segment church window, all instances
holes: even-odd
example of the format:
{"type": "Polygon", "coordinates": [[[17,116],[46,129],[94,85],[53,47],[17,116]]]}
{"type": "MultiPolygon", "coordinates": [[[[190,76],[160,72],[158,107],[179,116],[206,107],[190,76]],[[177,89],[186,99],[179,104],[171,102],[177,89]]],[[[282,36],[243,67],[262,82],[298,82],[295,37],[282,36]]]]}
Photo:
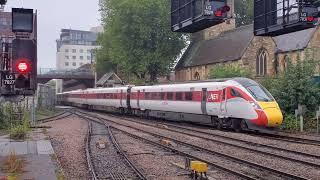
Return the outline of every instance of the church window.
{"type": "Polygon", "coordinates": [[[194,79],[196,80],[200,80],[200,75],[197,71],[194,75],[194,79]]]}
{"type": "Polygon", "coordinates": [[[265,76],[267,72],[267,60],[268,58],[267,51],[263,49],[259,52],[256,62],[256,70],[257,76],[265,76]]]}

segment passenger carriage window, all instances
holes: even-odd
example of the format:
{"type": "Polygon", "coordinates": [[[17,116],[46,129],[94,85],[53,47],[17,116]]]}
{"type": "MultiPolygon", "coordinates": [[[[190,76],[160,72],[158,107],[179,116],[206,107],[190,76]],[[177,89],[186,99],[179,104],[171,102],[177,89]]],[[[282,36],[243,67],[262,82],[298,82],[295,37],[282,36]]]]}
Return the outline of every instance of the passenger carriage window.
{"type": "Polygon", "coordinates": [[[185,100],[188,101],[192,101],[193,100],[192,96],[192,92],[185,92],[185,100]]]}
{"type": "Polygon", "coordinates": [[[177,101],[182,100],[182,92],[176,92],[176,100],[179,100],[177,101]]]}
{"type": "Polygon", "coordinates": [[[145,94],[145,98],[146,100],[150,100],[151,99],[150,94],[151,93],[147,92],[145,94]]]}
{"type": "Polygon", "coordinates": [[[167,100],[173,100],[173,92],[167,92],[167,100]]]}
{"type": "Polygon", "coordinates": [[[165,100],[165,92],[161,92],[161,100],[165,100]]]}

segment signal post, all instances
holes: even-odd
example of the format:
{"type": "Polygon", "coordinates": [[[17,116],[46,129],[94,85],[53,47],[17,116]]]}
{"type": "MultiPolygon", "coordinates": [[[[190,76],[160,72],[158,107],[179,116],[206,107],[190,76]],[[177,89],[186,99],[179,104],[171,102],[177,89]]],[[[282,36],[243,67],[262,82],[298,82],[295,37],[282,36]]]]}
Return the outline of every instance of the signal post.
{"type": "Polygon", "coordinates": [[[37,22],[36,15],[32,9],[14,8],[12,10],[12,26],[11,28],[14,35],[13,37],[5,37],[5,42],[2,42],[1,71],[1,90],[0,92],[2,97],[14,96],[23,95],[32,95],[36,92],[37,66],[37,32],[36,34],[37,25],[36,27],[37,22]]]}

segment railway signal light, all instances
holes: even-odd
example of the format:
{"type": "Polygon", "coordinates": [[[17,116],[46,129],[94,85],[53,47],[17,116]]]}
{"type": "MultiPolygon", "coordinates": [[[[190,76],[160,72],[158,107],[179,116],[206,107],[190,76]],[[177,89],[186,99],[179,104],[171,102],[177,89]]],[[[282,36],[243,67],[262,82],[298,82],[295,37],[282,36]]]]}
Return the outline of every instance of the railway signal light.
{"type": "Polygon", "coordinates": [[[14,39],[12,43],[13,46],[12,51],[13,49],[13,54],[12,61],[13,59],[12,68],[12,72],[16,75],[15,88],[25,90],[35,90],[36,86],[37,69],[36,45],[33,40],[15,39],[14,39]]]}
{"type": "Polygon", "coordinates": [[[25,74],[30,72],[30,63],[26,60],[18,60],[17,65],[16,63],[16,68],[20,75],[21,74],[25,74]]]}

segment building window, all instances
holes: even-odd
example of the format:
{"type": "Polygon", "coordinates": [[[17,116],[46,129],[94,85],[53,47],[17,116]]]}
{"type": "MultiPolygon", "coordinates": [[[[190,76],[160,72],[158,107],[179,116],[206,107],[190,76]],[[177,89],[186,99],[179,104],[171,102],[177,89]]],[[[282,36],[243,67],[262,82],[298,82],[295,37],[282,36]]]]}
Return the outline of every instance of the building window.
{"type": "Polygon", "coordinates": [[[196,80],[200,80],[200,75],[197,71],[194,75],[194,79],[196,80]]]}
{"type": "Polygon", "coordinates": [[[69,56],[65,56],[65,59],[69,59],[69,56]]]}
{"type": "Polygon", "coordinates": [[[69,62],[65,62],[65,66],[69,66],[69,62]]]}
{"type": "Polygon", "coordinates": [[[89,48],[87,51],[88,54],[91,54],[91,50],[89,48]]]}
{"type": "Polygon", "coordinates": [[[72,49],[72,53],[76,53],[76,49],[72,49]]]}
{"type": "Polygon", "coordinates": [[[83,60],[84,59],[83,56],[80,56],[80,60],[83,60]]]}
{"type": "Polygon", "coordinates": [[[76,56],[72,56],[72,59],[76,59],[76,56]]]}
{"type": "Polygon", "coordinates": [[[89,56],[87,56],[87,60],[91,60],[91,57],[89,56]]]}
{"type": "Polygon", "coordinates": [[[65,49],[65,52],[68,53],[69,51],[69,49],[65,49]]]}
{"type": "Polygon", "coordinates": [[[84,52],[83,49],[80,49],[80,53],[83,53],[84,52]]]}
{"type": "Polygon", "coordinates": [[[266,50],[262,49],[259,53],[256,61],[256,70],[257,76],[265,76],[267,72],[267,65],[268,55],[266,50]]]}
{"type": "Polygon", "coordinates": [[[283,65],[283,70],[286,71],[288,66],[288,64],[290,59],[288,55],[285,55],[283,65]]]}
{"type": "Polygon", "coordinates": [[[73,62],[72,65],[75,66],[76,66],[76,62],[73,62]]]}

